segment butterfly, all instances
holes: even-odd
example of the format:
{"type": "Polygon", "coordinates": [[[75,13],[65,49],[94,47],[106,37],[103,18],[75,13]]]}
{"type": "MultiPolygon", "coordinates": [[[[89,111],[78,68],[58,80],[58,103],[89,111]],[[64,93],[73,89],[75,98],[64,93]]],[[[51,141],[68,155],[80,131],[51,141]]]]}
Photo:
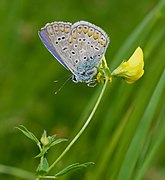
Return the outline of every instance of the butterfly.
{"type": "Polygon", "coordinates": [[[79,82],[84,82],[88,84],[88,85],[92,82],[92,78],[97,74],[97,68],[100,64],[102,58],[105,53],[109,43],[109,38],[105,31],[99,27],[89,22],[85,21],[79,21],[73,24],[69,22],[57,22],[47,23],[38,33],[41,40],[48,50],[58,61],[60,63],[68,70],[72,73],[72,81],[76,83],[79,82]]]}

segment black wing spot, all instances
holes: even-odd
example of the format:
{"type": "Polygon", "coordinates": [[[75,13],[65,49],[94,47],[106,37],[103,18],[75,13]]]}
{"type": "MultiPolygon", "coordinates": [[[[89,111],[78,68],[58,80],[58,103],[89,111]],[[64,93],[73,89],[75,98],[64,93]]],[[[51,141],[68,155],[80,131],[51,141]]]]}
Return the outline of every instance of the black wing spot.
{"type": "Polygon", "coordinates": [[[76,44],[73,46],[76,48],[79,46],[76,44]]]}
{"type": "Polygon", "coordinates": [[[80,62],[79,61],[77,58],[75,61],[76,64],[80,62]]]}
{"type": "Polygon", "coordinates": [[[77,40],[80,42],[83,40],[80,38],[77,40]]]}
{"type": "Polygon", "coordinates": [[[63,50],[64,51],[68,49],[67,47],[64,47],[63,50]]]}
{"type": "Polygon", "coordinates": [[[95,50],[99,51],[100,49],[97,47],[95,47],[95,50]]]}
{"type": "Polygon", "coordinates": [[[74,55],[75,55],[75,51],[70,52],[74,55]]]}
{"type": "Polygon", "coordinates": [[[62,40],[66,39],[65,38],[65,36],[62,36],[62,40]]]}

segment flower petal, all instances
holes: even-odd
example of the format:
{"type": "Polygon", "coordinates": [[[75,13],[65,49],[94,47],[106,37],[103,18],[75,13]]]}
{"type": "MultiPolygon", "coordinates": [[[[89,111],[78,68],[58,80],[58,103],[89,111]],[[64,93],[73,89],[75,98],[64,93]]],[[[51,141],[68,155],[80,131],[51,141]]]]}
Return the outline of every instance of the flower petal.
{"type": "Polygon", "coordinates": [[[143,71],[144,66],[144,62],[143,53],[142,49],[139,47],[138,47],[133,54],[129,59],[130,60],[121,63],[111,74],[113,76],[120,77],[126,80],[127,83],[133,83],[140,78],[144,73],[144,69],[143,71]]]}

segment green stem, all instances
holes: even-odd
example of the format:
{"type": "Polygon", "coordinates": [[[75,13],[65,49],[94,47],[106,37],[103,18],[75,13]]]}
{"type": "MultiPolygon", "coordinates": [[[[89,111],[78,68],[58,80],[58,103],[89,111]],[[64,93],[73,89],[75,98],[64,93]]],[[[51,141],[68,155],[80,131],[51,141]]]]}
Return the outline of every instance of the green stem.
{"type": "MultiPolygon", "coordinates": [[[[57,177],[53,176],[42,176],[39,178],[44,179],[57,179],[57,177]]],[[[37,178],[37,180],[38,180],[38,179],[37,178]]]]}
{"type": "Polygon", "coordinates": [[[95,113],[102,98],[108,82],[108,80],[106,80],[104,85],[98,98],[95,105],[88,118],[83,126],[74,138],[70,143],[65,149],[59,157],[55,160],[53,164],[49,167],[48,172],[58,163],[61,159],[70,149],[73,145],[78,139],[84,131],[86,129],[95,113]]]}

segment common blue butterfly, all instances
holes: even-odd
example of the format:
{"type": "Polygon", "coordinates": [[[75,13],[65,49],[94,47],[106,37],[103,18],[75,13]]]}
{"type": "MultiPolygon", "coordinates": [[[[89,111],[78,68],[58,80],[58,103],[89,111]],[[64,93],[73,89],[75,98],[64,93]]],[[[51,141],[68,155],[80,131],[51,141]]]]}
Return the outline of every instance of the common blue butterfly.
{"type": "Polygon", "coordinates": [[[46,47],[55,58],[68,70],[73,74],[72,77],[73,82],[84,82],[88,84],[92,83],[92,78],[96,75],[97,71],[97,67],[98,67],[104,54],[105,54],[107,48],[110,40],[107,34],[99,27],[93,24],[86,21],[79,21],[73,24],[69,22],[57,22],[47,23],[39,32],[39,36],[46,47]]]}

